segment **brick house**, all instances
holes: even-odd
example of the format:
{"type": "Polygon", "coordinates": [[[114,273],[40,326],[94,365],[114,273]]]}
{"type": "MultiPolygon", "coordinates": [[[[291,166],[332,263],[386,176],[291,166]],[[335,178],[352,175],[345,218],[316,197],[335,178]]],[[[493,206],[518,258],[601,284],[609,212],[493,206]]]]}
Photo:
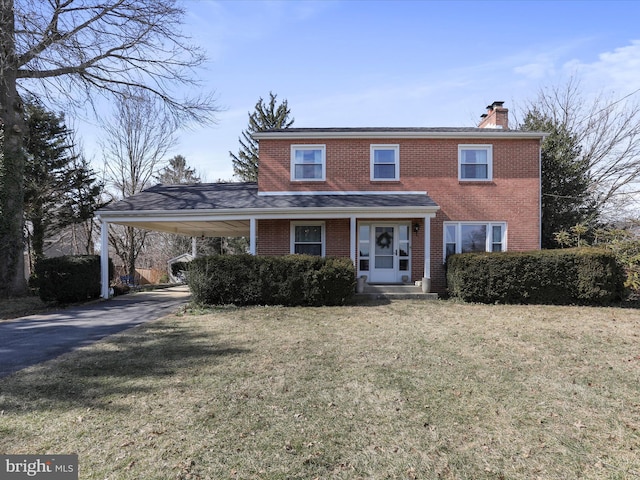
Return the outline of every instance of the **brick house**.
{"type": "Polygon", "coordinates": [[[493,102],[476,128],[294,128],[267,131],[253,135],[259,142],[260,162],[258,183],[205,184],[182,186],[159,185],[102,209],[98,214],[103,226],[103,246],[106,242],[106,225],[111,222],[194,236],[249,236],[251,253],[261,255],[280,255],[296,253],[351,257],[360,276],[366,276],[369,283],[411,283],[423,279],[433,291],[441,293],[446,290],[444,262],[449,253],[472,251],[536,250],[540,248],[541,221],[540,148],[544,133],[508,129],[508,111],[501,102],[493,102]]]}

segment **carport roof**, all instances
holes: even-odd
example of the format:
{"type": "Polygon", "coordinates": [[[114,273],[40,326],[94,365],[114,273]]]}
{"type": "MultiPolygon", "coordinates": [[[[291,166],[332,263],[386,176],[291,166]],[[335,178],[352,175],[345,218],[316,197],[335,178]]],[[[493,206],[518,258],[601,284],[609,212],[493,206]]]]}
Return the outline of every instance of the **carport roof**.
{"type": "Polygon", "coordinates": [[[319,220],[331,218],[410,218],[433,216],[440,207],[424,192],[377,192],[368,194],[332,192],[322,192],[318,194],[259,194],[257,184],[248,182],[180,185],[157,185],[125,199],[113,203],[95,212],[101,221],[151,230],[193,236],[250,236],[251,221],[260,219],[319,220]]]}
{"type": "Polygon", "coordinates": [[[437,210],[437,205],[425,192],[377,193],[364,194],[333,192],[300,195],[284,194],[258,194],[257,183],[251,182],[241,183],[210,183],[183,185],[156,185],[137,194],[104,207],[97,212],[100,215],[152,212],[205,211],[213,212],[220,211],[230,212],[270,210],[331,209],[376,209],[430,207],[437,210]]]}

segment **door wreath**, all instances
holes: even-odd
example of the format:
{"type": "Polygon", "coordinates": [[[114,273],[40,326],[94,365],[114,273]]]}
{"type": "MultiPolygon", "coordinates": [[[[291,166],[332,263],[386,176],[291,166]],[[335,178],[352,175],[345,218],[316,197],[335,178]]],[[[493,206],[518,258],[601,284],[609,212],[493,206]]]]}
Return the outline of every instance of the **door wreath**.
{"type": "Polygon", "coordinates": [[[393,238],[388,232],[384,232],[376,238],[376,245],[382,249],[386,248],[390,248],[392,244],[393,238]]]}

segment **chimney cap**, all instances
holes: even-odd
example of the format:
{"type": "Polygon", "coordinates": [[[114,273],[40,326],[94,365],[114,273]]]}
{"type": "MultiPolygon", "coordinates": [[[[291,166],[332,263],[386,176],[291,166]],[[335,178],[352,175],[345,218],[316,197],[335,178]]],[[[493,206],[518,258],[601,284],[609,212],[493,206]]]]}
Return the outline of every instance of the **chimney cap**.
{"type": "Polygon", "coordinates": [[[486,108],[492,109],[495,108],[499,108],[503,107],[504,101],[494,101],[491,105],[486,108]]]}

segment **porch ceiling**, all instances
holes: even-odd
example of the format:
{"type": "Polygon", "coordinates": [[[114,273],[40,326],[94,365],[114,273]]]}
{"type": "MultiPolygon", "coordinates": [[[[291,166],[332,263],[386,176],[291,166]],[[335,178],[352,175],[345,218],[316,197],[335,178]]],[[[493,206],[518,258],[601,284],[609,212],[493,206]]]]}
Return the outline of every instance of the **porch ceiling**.
{"type": "Polygon", "coordinates": [[[206,221],[178,221],[174,220],[168,221],[159,220],[155,221],[145,221],[137,220],[127,221],[121,219],[112,223],[140,228],[155,231],[184,235],[194,237],[230,237],[249,236],[250,230],[249,220],[206,221]]]}

